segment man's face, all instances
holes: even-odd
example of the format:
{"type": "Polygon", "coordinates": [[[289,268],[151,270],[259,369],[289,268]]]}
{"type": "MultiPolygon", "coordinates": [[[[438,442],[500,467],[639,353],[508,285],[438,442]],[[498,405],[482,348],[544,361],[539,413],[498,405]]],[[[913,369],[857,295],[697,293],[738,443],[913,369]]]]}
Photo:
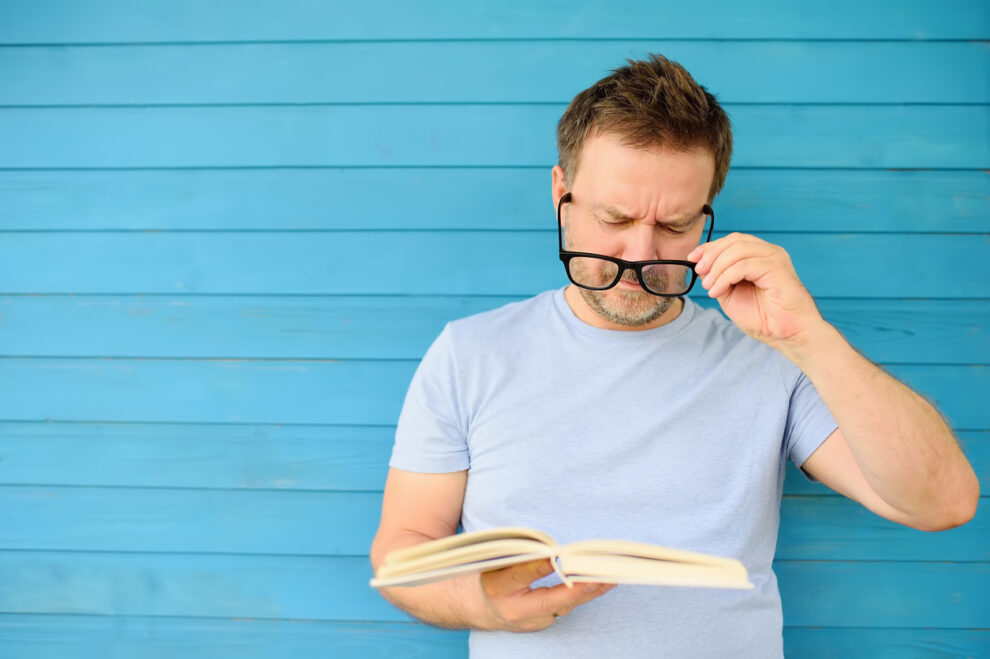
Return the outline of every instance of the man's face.
{"type": "MultiPolygon", "coordinates": [[[[641,149],[625,146],[617,136],[609,134],[591,134],[583,145],[577,173],[568,190],[559,165],[553,172],[555,199],[569,190],[574,201],[564,205],[562,213],[565,249],[607,255],[631,261],[662,259],[682,259],[701,242],[707,217],[702,213],[714,175],[714,156],[706,150],[679,151],[662,148],[641,149]]],[[[677,298],[655,296],[643,290],[632,271],[626,271],[617,286],[602,292],[577,288],[585,303],[609,326],[625,329],[655,327],[677,298]]]]}

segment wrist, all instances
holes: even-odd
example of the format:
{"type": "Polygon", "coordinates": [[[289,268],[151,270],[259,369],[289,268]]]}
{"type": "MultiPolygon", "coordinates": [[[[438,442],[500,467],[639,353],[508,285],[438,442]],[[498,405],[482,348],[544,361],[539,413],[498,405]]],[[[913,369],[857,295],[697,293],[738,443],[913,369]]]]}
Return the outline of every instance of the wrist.
{"type": "Polygon", "coordinates": [[[823,319],[818,323],[809,328],[798,337],[779,346],[779,351],[810,377],[820,363],[831,359],[842,349],[851,349],[850,345],[836,328],[823,319]]]}

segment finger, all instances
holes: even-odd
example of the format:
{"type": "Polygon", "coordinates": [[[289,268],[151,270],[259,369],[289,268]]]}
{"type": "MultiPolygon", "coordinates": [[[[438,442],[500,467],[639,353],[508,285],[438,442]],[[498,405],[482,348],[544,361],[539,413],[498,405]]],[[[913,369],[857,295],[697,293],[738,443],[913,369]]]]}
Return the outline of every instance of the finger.
{"type": "Polygon", "coordinates": [[[513,565],[502,569],[482,573],[481,578],[484,591],[490,597],[502,597],[516,593],[522,590],[527,590],[531,583],[551,573],[553,569],[549,559],[541,559],[513,565]]]}
{"type": "Polygon", "coordinates": [[[705,275],[721,254],[731,247],[741,244],[749,244],[753,245],[768,244],[752,235],[739,233],[733,233],[713,241],[700,245],[688,255],[688,260],[696,260],[695,270],[700,275],[705,275]]]}
{"type": "Polygon", "coordinates": [[[587,583],[579,583],[570,588],[563,584],[553,587],[536,589],[523,598],[520,604],[524,607],[525,614],[535,617],[541,615],[551,615],[555,613],[559,616],[565,615],[577,607],[603,594],[612,588],[615,584],[587,583]]]}
{"type": "Polygon", "coordinates": [[[569,604],[565,604],[562,608],[557,610],[557,617],[561,617],[565,616],[578,607],[591,601],[603,595],[614,588],[617,584],[581,584],[587,588],[579,599],[569,604]]]}
{"type": "Polygon", "coordinates": [[[710,289],[726,270],[741,261],[757,258],[769,258],[773,256],[773,246],[767,243],[752,243],[747,241],[733,243],[720,252],[718,256],[713,259],[707,271],[702,277],[701,283],[704,288],[710,289]]]}
{"type": "Polygon", "coordinates": [[[709,284],[708,291],[709,296],[713,298],[720,298],[728,292],[734,286],[743,281],[749,281],[759,288],[765,288],[765,277],[771,270],[772,262],[765,258],[748,258],[734,263],[726,269],[709,284]]]}

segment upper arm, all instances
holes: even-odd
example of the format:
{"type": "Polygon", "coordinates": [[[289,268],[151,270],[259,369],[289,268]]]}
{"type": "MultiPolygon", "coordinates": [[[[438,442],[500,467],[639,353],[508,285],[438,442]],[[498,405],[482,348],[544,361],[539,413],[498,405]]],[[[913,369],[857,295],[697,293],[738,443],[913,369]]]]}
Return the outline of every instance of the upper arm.
{"type": "Polygon", "coordinates": [[[888,504],[875,492],[862,472],[840,430],[836,428],[802,465],[801,469],[831,489],[858,502],[871,511],[889,520],[910,526],[912,520],[908,515],[888,504]]]}
{"type": "Polygon", "coordinates": [[[388,551],[427,540],[456,534],[460,521],[467,478],[467,470],[445,473],[420,473],[390,468],[385,487],[380,524],[372,548],[372,560],[376,567],[388,551]]]}

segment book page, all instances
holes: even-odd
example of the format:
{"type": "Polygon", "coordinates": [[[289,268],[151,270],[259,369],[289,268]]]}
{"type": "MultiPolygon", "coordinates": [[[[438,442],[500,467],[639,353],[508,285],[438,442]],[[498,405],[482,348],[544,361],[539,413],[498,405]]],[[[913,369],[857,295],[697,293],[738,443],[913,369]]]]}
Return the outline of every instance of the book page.
{"type": "Polygon", "coordinates": [[[546,534],[534,529],[522,527],[500,527],[478,531],[457,534],[391,552],[385,557],[384,565],[407,562],[425,555],[430,555],[468,545],[486,542],[490,540],[513,538],[528,539],[538,541],[549,546],[556,546],[555,541],[546,534]]]}
{"type": "Polygon", "coordinates": [[[604,555],[610,554],[630,556],[658,560],[703,565],[719,565],[731,567],[741,564],[735,559],[632,541],[604,539],[594,539],[570,543],[561,548],[561,555],[579,555],[583,554],[604,555]]]}
{"type": "Polygon", "coordinates": [[[426,571],[418,571],[410,573],[404,571],[398,575],[390,575],[382,569],[375,578],[370,581],[370,585],[376,588],[396,586],[415,586],[469,574],[499,569],[527,561],[547,558],[553,555],[553,550],[541,544],[537,544],[541,549],[538,553],[520,554],[509,556],[502,556],[485,560],[426,571]]]}
{"type": "Polygon", "coordinates": [[[380,578],[389,578],[463,565],[475,564],[483,561],[524,556],[540,558],[554,555],[556,547],[551,547],[539,541],[529,538],[505,538],[489,540],[485,542],[470,544],[432,553],[424,554],[409,560],[389,563],[381,566],[376,575],[380,578]]]}
{"type": "Polygon", "coordinates": [[[749,581],[745,567],[737,561],[735,565],[701,565],[616,555],[592,555],[579,553],[574,555],[565,554],[560,557],[560,567],[572,582],[592,582],[633,584],[751,589],[753,585],[749,581]]]}

